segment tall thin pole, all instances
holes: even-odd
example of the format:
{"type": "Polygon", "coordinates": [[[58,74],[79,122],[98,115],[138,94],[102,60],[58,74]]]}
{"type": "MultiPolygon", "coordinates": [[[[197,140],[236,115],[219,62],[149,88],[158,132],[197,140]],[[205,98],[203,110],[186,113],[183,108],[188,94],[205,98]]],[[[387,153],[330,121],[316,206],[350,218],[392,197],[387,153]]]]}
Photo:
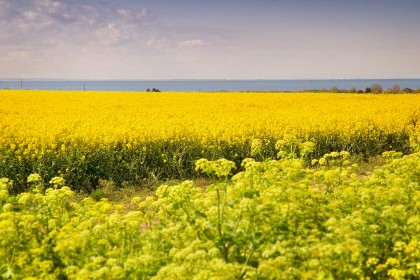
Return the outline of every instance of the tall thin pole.
{"type": "Polygon", "coordinates": [[[23,80],[21,78],[20,82],[21,80],[20,86],[21,91],[23,88],[23,80]]]}
{"type": "Polygon", "coordinates": [[[83,91],[85,91],[85,82],[83,86],[83,91]]]}

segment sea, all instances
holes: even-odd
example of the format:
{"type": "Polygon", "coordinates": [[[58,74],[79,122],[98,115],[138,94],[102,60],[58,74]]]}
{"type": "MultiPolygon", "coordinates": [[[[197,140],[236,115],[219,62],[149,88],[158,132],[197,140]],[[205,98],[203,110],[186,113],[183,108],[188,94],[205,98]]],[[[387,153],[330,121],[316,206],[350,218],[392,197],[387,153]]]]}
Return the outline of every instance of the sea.
{"type": "Polygon", "coordinates": [[[395,85],[399,85],[401,89],[407,88],[416,89],[420,89],[420,79],[327,79],[323,80],[319,79],[313,80],[308,79],[292,80],[55,80],[23,79],[0,79],[0,89],[61,90],[96,91],[143,91],[155,89],[160,91],[181,92],[197,92],[220,91],[296,91],[327,90],[333,87],[340,89],[347,89],[355,88],[359,90],[364,90],[374,84],[380,84],[385,90],[395,85]]]}

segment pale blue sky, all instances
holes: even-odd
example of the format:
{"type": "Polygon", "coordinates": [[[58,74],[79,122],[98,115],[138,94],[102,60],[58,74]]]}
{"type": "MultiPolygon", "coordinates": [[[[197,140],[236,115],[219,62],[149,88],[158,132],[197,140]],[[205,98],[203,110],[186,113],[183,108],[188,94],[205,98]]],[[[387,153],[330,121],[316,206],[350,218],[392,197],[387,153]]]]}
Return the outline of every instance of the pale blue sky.
{"type": "Polygon", "coordinates": [[[420,78],[420,0],[207,0],[118,0],[87,1],[77,0],[0,0],[0,78],[121,79],[271,79],[374,78],[420,78]]]}

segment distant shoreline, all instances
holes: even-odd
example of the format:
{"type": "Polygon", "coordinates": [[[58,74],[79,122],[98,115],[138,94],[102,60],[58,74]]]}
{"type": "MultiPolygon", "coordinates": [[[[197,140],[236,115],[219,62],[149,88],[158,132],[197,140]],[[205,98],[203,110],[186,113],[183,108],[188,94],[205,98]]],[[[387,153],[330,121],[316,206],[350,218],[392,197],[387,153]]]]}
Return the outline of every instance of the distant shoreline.
{"type": "Polygon", "coordinates": [[[420,79],[410,79],[333,79],[281,80],[195,80],[191,79],[185,80],[63,80],[25,79],[0,79],[0,89],[27,89],[50,90],[75,90],[98,91],[144,91],[154,89],[167,92],[215,92],[219,91],[262,92],[339,92],[345,92],[360,93],[365,91],[375,85],[380,85],[383,91],[395,89],[417,92],[420,88],[420,79]]]}

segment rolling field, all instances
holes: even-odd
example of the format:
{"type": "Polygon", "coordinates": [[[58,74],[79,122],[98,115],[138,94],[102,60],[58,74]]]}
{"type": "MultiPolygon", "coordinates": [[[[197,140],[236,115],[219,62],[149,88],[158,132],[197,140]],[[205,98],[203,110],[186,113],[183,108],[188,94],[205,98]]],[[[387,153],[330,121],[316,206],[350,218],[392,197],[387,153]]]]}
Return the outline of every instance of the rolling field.
{"type": "Polygon", "coordinates": [[[239,165],[243,159],[249,157],[251,142],[255,139],[262,140],[262,157],[275,159],[277,152],[275,148],[276,141],[289,134],[303,141],[313,141],[316,146],[309,158],[317,158],[328,152],[345,150],[355,154],[361,154],[367,158],[389,150],[409,152],[409,138],[420,118],[420,95],[362,95],[294,93],[133,93],[46,91],[0,91],[0,177],[12,178],[18,191],[23,191],[27,176],[32,173],[38,173],[47,178],[61,175],[75,189],[91,190],[96,187],[100,179],[112,180],[118,185],[125,183],[140,184],[146,180],[161,179],[180,179],[193,178],[198,175],[194,170],[194,162],[200,158],[214,159],[227,158],[239,165]]]}
{"type": "Polygon", "coordinates": [[[128,93],[29,91],[0,91],[0,279],[420,279],[420,170],[419,95],[361,95],[294,93],[128,93]],[[165,178],[186,180],[168,182],[145,194],[121,201],[93,196],[101,180],[105,180],[107,188],[122,191],[121,186],[133,184],[140,190],[145,181],[165,178]],[[368,158],[379,155],[386,163],[365,174],[361,174],[358,164],[351,160],[354,154],[368,158]],[[199,187],[191,179],[205,175],[208,185],[199,187]]]}

